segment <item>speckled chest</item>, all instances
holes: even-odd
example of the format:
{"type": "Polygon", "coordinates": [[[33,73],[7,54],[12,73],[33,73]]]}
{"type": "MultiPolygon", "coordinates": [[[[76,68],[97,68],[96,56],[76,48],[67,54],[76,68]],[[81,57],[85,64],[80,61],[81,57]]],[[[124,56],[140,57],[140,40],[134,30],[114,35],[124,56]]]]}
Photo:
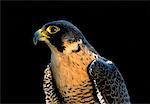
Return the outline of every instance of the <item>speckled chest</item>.
{"type": "Polygon", "coordinates": [[[92,83],[89,78],[89,76],[87,70],[88,65],[95,59],[95,55],[92,53],[86,48],[81,47],[81,50],[78,52],[74,52],[68,55],[62,55],[64,54],[59,55],[58,54],[56,58],[56,55],[51,57],[51,60],[53,75],[56,82],[56,84],[61,93],[65,95],[63,96],[69,96],[67,95],[73,96],[69,94],[64,94],[64,92],[68,91],[68,89],[76,88],[81,89],[89,89],[89,92],[92,88],[91,85],[92,83]],[[90,85],[86,88],[85,86],[88,86],[84,83],[86,83],[90,85]]]}

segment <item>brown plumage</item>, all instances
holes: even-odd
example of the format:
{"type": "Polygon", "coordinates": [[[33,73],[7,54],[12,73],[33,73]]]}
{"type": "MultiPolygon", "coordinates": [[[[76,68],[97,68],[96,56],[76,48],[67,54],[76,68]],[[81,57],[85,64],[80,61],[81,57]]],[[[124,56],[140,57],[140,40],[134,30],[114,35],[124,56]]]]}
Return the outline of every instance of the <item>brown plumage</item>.
{"type": "Polygon", "coordinates": [[[44,26],[35,33],[33,41],[36,45],[38,41],[43,41],[47,44],[51,51],[51,62],[48,67],[45,71],[44,80],[43,86],[46,97],[46,104],[98,104],[117,103],[130,104],[129,96],[123,78],[118,70],[112,62],[100,56],[95,50],[87,41],[79,29],[72,24],[66,21],[60,20],[61,21],[56,21],[45,24],[44,26]]]}
{"type": "Polygon", "coordinates": [[[65,99],[63,100],[67,101],[70,99],[70,101],[78,101],[78,104],[81,100],[82,102],[83,97],[90,97],[85,100],[91,100],[89,101],[93,102],[95,98],[94,97],[92,94],[93,94],[93,90],[92,81],[90,81],[89,76],[87,72],[87,65],[91,63],[95,58],[93,54],[89,51],[85,48],[87,47],[81,45],[80,48],[82,49],[77,53],[73,53],[65,54],[57,52],[56,51],[57,55],[56,55],[52,53],[51,63],[51,67],[53,72],[53,76],[56,82],[57,87],[59,90],[61,94],[65,99]],[[92,100],[93,98],[93,101],[92,100]]]}

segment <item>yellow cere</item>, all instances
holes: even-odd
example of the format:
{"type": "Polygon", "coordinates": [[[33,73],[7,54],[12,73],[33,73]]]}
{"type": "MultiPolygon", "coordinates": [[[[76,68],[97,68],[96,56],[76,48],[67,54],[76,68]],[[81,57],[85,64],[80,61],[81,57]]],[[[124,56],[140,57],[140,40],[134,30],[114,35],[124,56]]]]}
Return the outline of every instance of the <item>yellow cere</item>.
{"type": "Polygon", "coordinates": [[[42,37],[51,38],[43,33],[41,33],[41,34],[42,37]]]}
{"type": "Polygon", "coordinates": [[[56,26],[50,26],[45,30],[51,34],[54,34],[58,32],[59,30],[60,32],[60,28],[56,26]],[[52,28],[54,28],[54,31],[52,31],[52,28]]]}

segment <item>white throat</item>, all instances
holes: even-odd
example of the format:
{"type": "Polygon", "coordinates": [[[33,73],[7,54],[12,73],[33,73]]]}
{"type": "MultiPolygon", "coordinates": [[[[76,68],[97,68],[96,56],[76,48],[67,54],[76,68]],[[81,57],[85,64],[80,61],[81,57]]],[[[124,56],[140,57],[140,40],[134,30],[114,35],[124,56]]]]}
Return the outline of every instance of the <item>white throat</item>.
{"type": "MultiPolygon", "coordinates": [[[[69,54],[73,51],[79,50],[78,49],[80,44],[82,44],[82,40],[80,39],[79,41],[72,43],[68,45],[66,42],[66,45],[65,50],[62,52],[65,54],[69,54]]],[[[64,44],[65,44],[65,43],[64,42],[64,44]]]]}

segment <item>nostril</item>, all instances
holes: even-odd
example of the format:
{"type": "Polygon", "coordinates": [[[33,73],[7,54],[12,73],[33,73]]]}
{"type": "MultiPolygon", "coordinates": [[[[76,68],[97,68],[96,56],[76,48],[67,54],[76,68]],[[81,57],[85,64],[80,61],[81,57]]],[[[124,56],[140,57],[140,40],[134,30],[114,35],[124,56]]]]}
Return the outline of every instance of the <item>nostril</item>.
{"type": "Polygon", "coordinates": [[[40,29],[39,32],[42,33],[45,31],[42,29],[40,29]]]}

